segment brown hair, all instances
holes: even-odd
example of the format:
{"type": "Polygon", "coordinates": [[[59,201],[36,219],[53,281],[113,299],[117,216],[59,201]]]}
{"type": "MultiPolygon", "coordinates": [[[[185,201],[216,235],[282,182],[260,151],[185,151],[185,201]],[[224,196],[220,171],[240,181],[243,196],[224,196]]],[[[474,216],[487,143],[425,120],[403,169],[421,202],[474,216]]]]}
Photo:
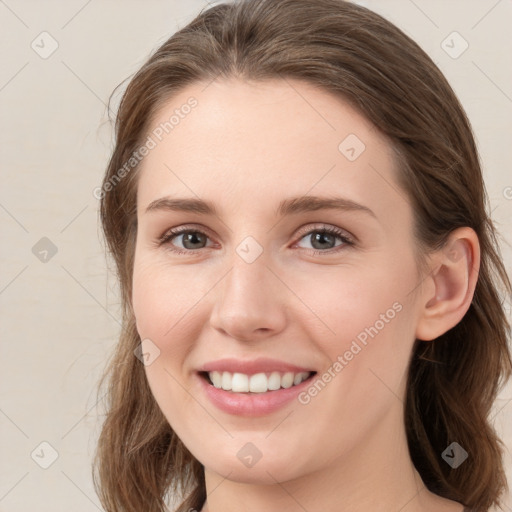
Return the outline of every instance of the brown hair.
{"type": "Polygon", "coordinates": [[[163,512],[169,493],[185,498],[177,510],[201,509],[206,497],[204,470],[172,430],[149,390],[143,366],[133,353],[140,342],[131,306],[132,276],[137,227],[136,210],[137,166],[112,187],[112,180],[144,140],[153,114],[174,94],[193,82],[232,77],[250,80],[293,78],[314,84],[350,103],[386,136],[399,156],[399,181],[412,206],[415,218],[415,238],[422,257],[443,247],[453,229],[469,225],[478,235],[481,253],[479,276],[471,306],[460,323],[432,342],[416,340],[410,364],[405,409],[405,424],[411,458],[429,490],[479,511],[501,503],[500,497],[507,487],[502,458],[502,445],[488,417],[498,391],[511,374],[512,362],[507,340],[509,328],[500,293],[512,293],[498,246],[497,233],[488,212],[488,200],[470,124],[456,96],[439,69],[419,46],[394,25],[367,9],[341,0],[252,0],[212,6],[167,40],[133,77],[122,98],[116,118],[116,144],[103,181],[100,214],[105,237],[116,264],[123,305],[123,328],[113,356],[98,388],[108,376],[107,412],[98,443],[93,472],[94,483],[106,512],[163,512]],[[441,459],[442,451],[455,440],[469,452],[469,459],[455,470],[441,459]]]}

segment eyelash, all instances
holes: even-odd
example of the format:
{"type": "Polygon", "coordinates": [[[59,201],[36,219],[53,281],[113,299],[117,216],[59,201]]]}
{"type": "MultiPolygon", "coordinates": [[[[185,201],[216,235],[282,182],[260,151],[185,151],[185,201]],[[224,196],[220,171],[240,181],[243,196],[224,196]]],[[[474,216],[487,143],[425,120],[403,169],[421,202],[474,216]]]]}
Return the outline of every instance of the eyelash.
{"type": "MultiPolygon", "coordinates": [[[[313,256],[337,253],[345,248],[354,246],[355,242],[345,234],[346,233],[338,228],[327,226],[321,226],[323,227],[311,229],[300,236],[298,240],[299,241],[303,238],[314,233],[319,233],[333,235],[337,236],[344,243],[339,246],[330,249],[324,250],[309,249],[309,251],[313,256]]],[[[182,226],[184,227],[174,228],[165,232],[162,236],[157,239],[156,243],[158,247],[169,243],[176,235],[191,233],[199,233],[209,238],[207,233],[199,229],[182,226]]],[[[197,252],[202,248],[194,250],[185,250],[173,247],[169,247],[170,251],[177,254],[186,254],[190,255],[197,252]]]]}

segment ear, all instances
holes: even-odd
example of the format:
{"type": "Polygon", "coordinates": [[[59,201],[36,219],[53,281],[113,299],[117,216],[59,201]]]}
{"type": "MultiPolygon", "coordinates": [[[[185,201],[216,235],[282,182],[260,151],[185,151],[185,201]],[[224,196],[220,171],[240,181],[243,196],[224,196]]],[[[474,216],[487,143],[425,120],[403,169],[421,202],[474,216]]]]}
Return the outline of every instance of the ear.
{"type": "Polygon", "coordinates": [[[473,229],[466,227],[456,229],[452,232],[444,248],[434,254],[432,258],[434,262],[433,269],[425,280],[424,291],[420,297],[416,338],[427,341],[435,339],[459,323],[469,308],[473,297],[478,277],[480,262],[480,248],[478,237],[473,229]]]}

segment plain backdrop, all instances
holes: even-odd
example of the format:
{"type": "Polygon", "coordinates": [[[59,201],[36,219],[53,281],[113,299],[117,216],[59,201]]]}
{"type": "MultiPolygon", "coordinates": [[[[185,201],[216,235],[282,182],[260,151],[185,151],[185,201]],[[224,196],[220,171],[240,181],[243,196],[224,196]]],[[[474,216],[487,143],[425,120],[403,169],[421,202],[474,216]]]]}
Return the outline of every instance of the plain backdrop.
{"type": "MultiPolygon", "coordinates": [[[[80,0],[56,1],[0,0],[0,45],[3,53],[0,71],[1,167],[0,218],[2,234],[0,276],[1,342],[0,373],[0,512],[94,512],[102,509],[92,486],[91,460],[100,426],[96,396],[96,384],[120,332],[120,308],[116,282],[108,267],[98,221],[98,203],[92,192],[100,183],[114,141],[105,103],[113,89],[137,70],[152,51],[208,4],[202,0],[149,0],[80,0]]],[[[447,76],[471,120],[478,145],[494,221],[503,237],[502,250],[509,274],[511,270],[512,194],[512,59],[512,3],[508,0],[370,0],[358,2],[382,14],[416,40],[447,76]]],[[[509,480],[512,484],[512,390],[510,385],[502,391],[493,411],[494,422],[507,447],[506,460],[509,480]]],[[[505,510],[512,511],[512,502],[509,497],[505,510]]]]}

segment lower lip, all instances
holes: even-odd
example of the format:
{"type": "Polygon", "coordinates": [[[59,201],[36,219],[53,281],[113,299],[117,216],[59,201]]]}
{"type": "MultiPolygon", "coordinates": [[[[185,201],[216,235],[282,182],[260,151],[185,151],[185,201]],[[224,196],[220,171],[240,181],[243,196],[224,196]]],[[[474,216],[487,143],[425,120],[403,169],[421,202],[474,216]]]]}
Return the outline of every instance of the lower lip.
{"type": "Polygon", "coordinates": [[[223,411],[234,415],[250,417],[260,416],[269,414],[280,409],[292,401],[311,384],[311,380],[315,373],[299,384],[291,387],[262,393],[236,393],[217,388],[211,384],[203,377],[199,373],[195,373],[198,379],[202,388],[207,396],[213,404],[223,411]]]}

